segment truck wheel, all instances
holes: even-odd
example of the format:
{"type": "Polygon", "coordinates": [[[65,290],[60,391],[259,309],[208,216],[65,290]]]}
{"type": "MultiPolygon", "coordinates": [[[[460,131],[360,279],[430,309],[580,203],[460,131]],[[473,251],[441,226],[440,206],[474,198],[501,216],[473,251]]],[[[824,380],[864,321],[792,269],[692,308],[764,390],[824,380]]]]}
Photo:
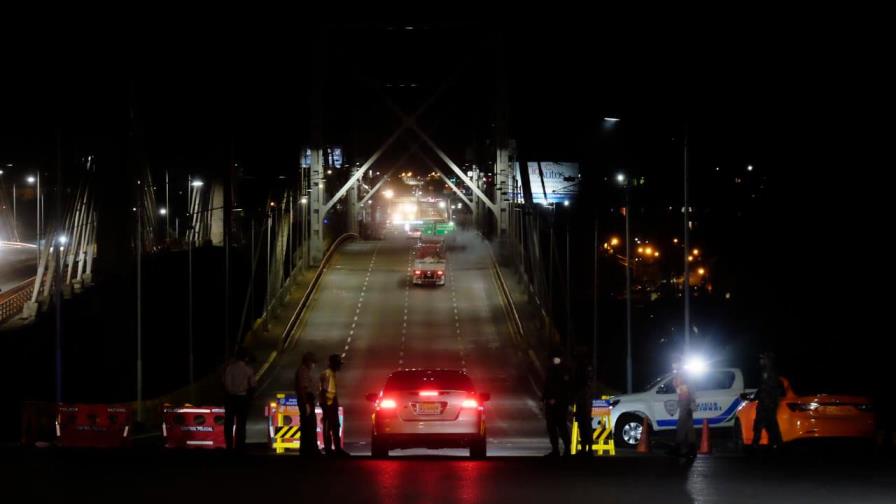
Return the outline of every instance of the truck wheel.
{"type": "Polygon", "coordinates": [[[617,420],[614,431],[615,444],[620,447],[625,448],[636,448],[640,440],[643,427],[643,417],[635,414],[624,414],[617,420]]]}

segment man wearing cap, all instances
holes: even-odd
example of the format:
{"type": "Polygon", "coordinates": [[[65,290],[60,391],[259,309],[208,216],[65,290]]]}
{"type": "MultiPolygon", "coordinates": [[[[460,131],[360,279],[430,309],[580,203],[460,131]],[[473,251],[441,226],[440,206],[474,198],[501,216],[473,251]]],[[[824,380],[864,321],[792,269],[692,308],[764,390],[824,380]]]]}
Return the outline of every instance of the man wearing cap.
{"type": "Polygon", "coordinates": [[[351,455],[342,448],[340,437],[340,431],[339,406],[336,381],[336,374],[341,368],[343,363],[340,354],[331,354],[328,360],[328,367],[320,374],[320,405],[322,409],[322,424],[324,448],[326,454],[339,457],[347,457],[351,455]]]}

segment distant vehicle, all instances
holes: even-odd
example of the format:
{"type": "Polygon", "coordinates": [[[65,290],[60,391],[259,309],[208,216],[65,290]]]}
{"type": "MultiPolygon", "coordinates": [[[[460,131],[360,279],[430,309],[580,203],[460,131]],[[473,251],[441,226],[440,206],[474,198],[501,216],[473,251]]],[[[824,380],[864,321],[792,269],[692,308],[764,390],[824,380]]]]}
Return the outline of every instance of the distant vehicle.
{"type": "Polygon", "coordinates": [[[409,222],[405,224],[405,230],[407,234],[407,238],[411,238],[418,239],[421,237],[423,227],[422,223],[416,222],[409,222]]]}
{"type": "Polygon", "coordinates": [[[416,285],[445,285],[445,278],[446,260],[444,254],[444,246],[442,242],[424,241],[418,244],[415,258],[413,274],[413,283],[416,285]]]}
{"type": "MultiPolygon", "coordinates": [[[[780,378],[784,385],[785,393],[778,408],[777,417],[783,441],[788,442],[802,439],[825,438],[848,438],[871,439],[876,435],[877,419],[871,399],[863,396],[818,394],[802,395],[795,393],[788,379],[780,378]]],[[[755,418],[757,405],[753,392],[744,394],[745,401],[737,410],[734,431],[735,443],[741,447],[752,444],[753,438],[753,423],[755,418]]],[[[760,444],[768,444],[767,434],[763,431],[760,444]]]]}
{"type": "MultiPolygon", "coordinates": [[[[656,430],[673,430],[677,427],[678,409],[677,395],[673,383],[674,373],[669,373],[653,381],[644,392],[611,397],[611,419],[614,429],[615,442],[622,447],[635,447],[641,439],[643,419],[647,418],[650,428],[656,430]]],[[[741,396],[745,391],[741,369],[728,369],[713,369],[690,375],[688,381],[696,399],[697,407],[694,413],[694,423],[698,428],[706,418],[711,428],[732,427],[735,422],[735,413],[744,400],[741,396]]]]}
{"type": "Polygon", "coordinates": [[[441,369],[412,369],[392,372],[380,393],[367,394],[367,400],[374,404],[371,438],[372,456],[385,457],[394,449],[424,448],[431,449],[456,448],[469,448],[471,458],[485,458],[487,449],[485,409],[483,404],[491,398],[488,393],[477,392],[470,377],[464,371],[441,369]]]}

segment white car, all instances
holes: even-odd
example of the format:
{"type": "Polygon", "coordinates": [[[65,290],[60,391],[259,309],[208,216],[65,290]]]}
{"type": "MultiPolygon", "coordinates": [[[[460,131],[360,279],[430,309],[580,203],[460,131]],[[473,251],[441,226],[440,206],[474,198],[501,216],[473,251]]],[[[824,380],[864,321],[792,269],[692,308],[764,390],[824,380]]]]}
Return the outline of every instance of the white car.
{"type": "MultiPolygon", "coordinates": [[[[642,392],[611,397],[611,418],[616,445],[622,447],[635,447],[641,439],[643,420],[647,419],[651,429],[658,431],[675,429],[677,425],[678,411],[677,395],[673,383],[674,374],[670,373],[655,380],[642,392]]],[[[746,391],[741,370],[734,368],[714,369],[691,375],[688,379],[690,387],[694,392],[697,405],[694,415],[694,425],[700,428],[705,418],[711,428],[730,427],[735,423],[737,409],[743,401],[742,395],[746,391]]]]}
{"type": "Polygon", "coordinates": [[[461,370],[435,369],[406,369],[393,372],[388,378],[381,392],[368,394],[366,398],[374,404],[371,438],[372,456],[377,457],[386,457],[392,449],[425,448],[430,449],[451,448],[469,448],[471,457],[483,459],[486,455],[486,428],[484,403],[490,399],[490,394],[477,391],[468,375],[461,370]]]}

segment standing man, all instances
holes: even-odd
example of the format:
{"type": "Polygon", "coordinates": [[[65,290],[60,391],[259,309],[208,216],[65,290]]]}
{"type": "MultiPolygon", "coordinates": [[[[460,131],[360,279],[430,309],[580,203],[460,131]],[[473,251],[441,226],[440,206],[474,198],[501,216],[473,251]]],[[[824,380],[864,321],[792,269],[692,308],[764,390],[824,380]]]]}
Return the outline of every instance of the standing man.
{"type": "Polygon", "coordinates": [[[583,456],[588,456],[592,454],[593,437],[592,430],[592,420],[591,413],[594,396],[593,377],[593,373],[590,363],[589,365],[583,358],[576,368],[575,407],[575,420],[578,426],[581,442],[581,449],[579,454],[583,456]]]}
{"type": "Polygon", "coordinates": [[[320,374],[320,405],[322,409],[322,422],[324,449],[327,455],[342,457],[349,457],[351,455],[342,448],[340,437],[339,405],[337,392],[336,373],[340,371],[343,363],[339,354],[331,354],[328,360],[328,367],[320,374]]]}
{"type": "Polygon", "coordinates": [[[783,387],[774,367],[774,355],[770,353],[762,353],[760,357],[761,383],[756,393],[757,404],[756,415],[754,421],[752,447],[754,449],[758,448],[763,428],[767,432],[769,445],[776,450],[783,444],[777,417],[778,406],[783,393],[783,387]]]}
{"type": "Polygon", "coordinates": [[[679,372],[676,375],[673,381],[677,394],[678,412],[678,419],[676,427],[676,455],[691,458],[695,458],[697,453],[696,436],[693,414],[695,407],[695,401],[684,374],[679,372]]]}
{"type": "Polygon", "coordinates": [[[558,439],[562,439],[564,446],[563,456],[570,456],[570,435],[568,423],[570,400],[571,379],[569,370],[562,364],[562,359],[557,353],[552,356],[552,362],[547,372],[542,398],[544,405],[546,424],[552,450],[545,456],[552,457],[560,456],[558,439]]]}
{"type": "Polygon", "coordinates": [[[295,378],[295,388],[300,418],[300,443],[299,454],[305,456],[319,456],[320,452],[317,445],[317,421],[315,411],[316,400],[313,381],[317,360],[316,356],[311,352],[306,352],[302,358],[301,364],[297,370],[295,378]]]}
{"type": "Polygon", "coordinates": [[[228,449],[244,450],[246,439],[246,425],[250,399],[257,386],[254,372],[248,364],[250,356],[248,351],[243,347],[239,347],[235,353],[233,360],[229,363],[225,370],[223,379],[225,391],[227,396],[225,408],[225,442],[228,449]],[[234,440],[234,421],[236,421],[235,436],[234,440]]]}

